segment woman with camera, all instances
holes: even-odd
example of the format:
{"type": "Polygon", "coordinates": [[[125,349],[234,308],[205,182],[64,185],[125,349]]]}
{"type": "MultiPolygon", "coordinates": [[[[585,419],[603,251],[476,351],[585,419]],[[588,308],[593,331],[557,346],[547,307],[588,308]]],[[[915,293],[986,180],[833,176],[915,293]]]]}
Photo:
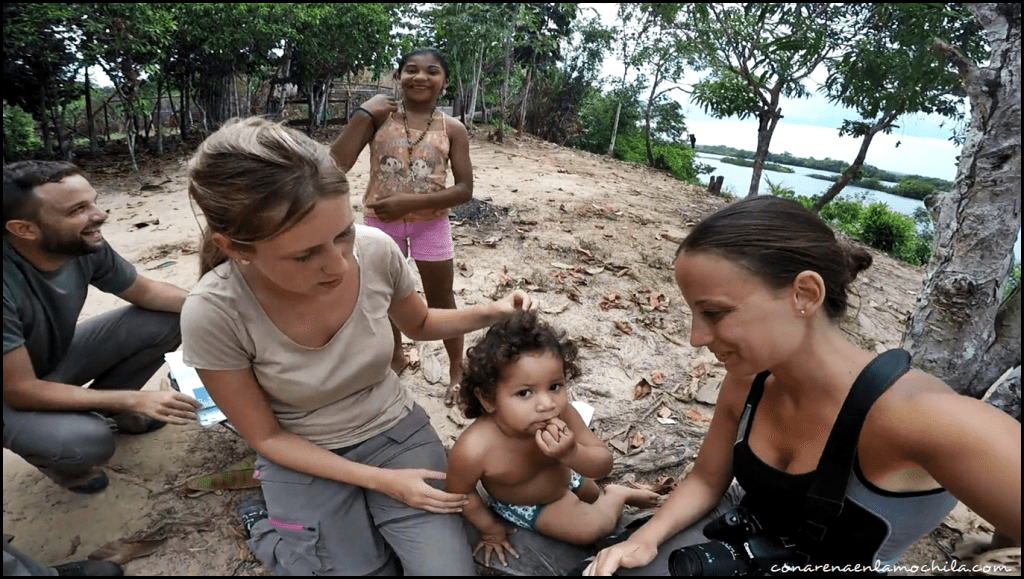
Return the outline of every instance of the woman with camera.
{"type": "MultiPolygon", "coordinates": [[[[675,265],[675,278],[692,312],[691,344],[708,348],[727,369],[713,420],[693,469],[652,518],[624,542],[600,551],[585,574],[669,574],[670,558],[679,571],[708,574],[773,570],[771,565],[857,565],[877,572],[896,562],[908,546],[933,529],[960,499],[1020,546],[1021,536],[1021,424],[983,402],[958,395],[936,378],[914,370],[892,374],[895,379],[852,420],[847,397],[865,382],[857,379],[877,356],[849,342],[837,325],[847,310],[848,285],[872,262],[866,250],[841,246],[828,226],[795,202],[766,195],[732,204],[700,222],[680,246],[675,265]],[[819,462],[831,434],[851,440],[847,482],[839,480],[839,508],[823,529],[811,529],[807,497],[826,461],[819,462]],[[721,567],[724,554],[739,560],[736,567],[721,567]]],[[[883,356],[901,358],[906,354],[896,351],[883,356]]]]}

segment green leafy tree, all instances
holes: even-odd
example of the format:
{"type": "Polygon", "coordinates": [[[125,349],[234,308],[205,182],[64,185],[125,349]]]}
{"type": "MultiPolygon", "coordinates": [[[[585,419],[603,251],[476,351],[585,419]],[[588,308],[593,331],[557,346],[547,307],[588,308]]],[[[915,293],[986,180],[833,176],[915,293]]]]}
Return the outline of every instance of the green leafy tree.
{"type": "Polygon", "coordinates": [[[804,98],[810,95],[802,82],[832,53],[836,39],[832,26],[838,19],[839,5],[818,3],[782,4],[716,4],[692,4],[683,14],[685,25],[692,27],[691,49],[699,56],[699,64],[710,71],[708,76],[693,86],[692,98],[709,113],[719,118],[735,116],[741,118],[755,117],[758,121],[757,145],[748,197],[758,195],[762,170],[776,126],[782,117],[780,97],[804,98]]]}
{"type": "Polygon", "coordinates": [[[98,63],[114,85],[125,120],[124,126],[125,140],[128,148],[133,170],[137,170],[135,151],[140,127],[140,117],[146,112],[141,109],[138,97],[146,70],[156,70],[162,54],[168,50],[176,23],[167,4],[84,3],[75,6],[78,11],[78,27],[84,40],[81,49],[86,61],[98,63]]]}
{"type": "Polygon", "coordinates": [[[39,121],[43,137],[43,149],[49,155],[55,135],[63,157],[70,155],[70,143],[65,142],[66,133],[63,124],[63,108],[80,95],[74,78],[79,62],[76,52],[74,25],[76,12],[69,4],[5,3],[3,7],[4,21],[4,97],[6,101],[21,108],[39,121]]]}
{"type": "Polygon", "coordinates": [[[492,58],[501,42],[505,31],[495,5],[467,3],[442,3],[432,5],[422,13],[426,38],[432,39],[431,43],[442,51],[451,66],[451,82],[455,89],[459,112],[464,124],[471,127],[474,119],[484,64],[492,58]]]}
{"type": "Polygon", "coordinates": [[[683,5],[676,3],[639,4],[637,8],[648,12],[645,23],[646,31],[633,56],[632,66],[642,73],[637,82],[646,86],[647,96],[644,111],[644,125],[646,152],[649,166],[656,166],[652,143],[652,133],[656,133],[652,124],[652,116],[657,121],[659,111],[670,115],[661,123],[664,130],[681,136],[685,130],[680,107],[672,108],[668,94],[681,88],[677,85],[686,71],[689,58],[689,38],[675,23],[683,5]]]}
{"type": "MultiPolygon", "coordinates": [[[[817,212],[857,176],[863,165],[873,138],[879,133],[889,133],[901,117],[919,112],[937,114],[950,118],[961,117],[959,106],[966,94],[957,76],[931,48],[932,40],[937,37],[956,44],[957,49],[977,59],[982,47],[981,36],[973,32],[977,26],[966,7],[948,4],[862,4],[845,4],[846,19],[851,23],[846,29],[854,32],[841,56],[829,62],[829,74],[823,88],[831,101],[856,111],[861,118],[845,120],[839,130],[840,136],[861,137],[861,145],[855,159],[842,173],[841,177],[815,204],[811,211],[817,212]]],[[[901,191],[896,194],[920,199],[924,197],[916,191],[908,195],[901,191]]]]}
{"type": "Polygon", "coordinates": [[[391,4],[369,3],[347,4],[294,4],[280,5],[284,22],[288,23],[286,30],[286,41],[290,50],[290,78],[305,90],[309,100],[310,126],[322,124],[327,97],[333,79],[347,75],[358,74],[365,70],[380,73],[392,67],[398,46],[392,35],[392,25],[397,19],[399,5],[391,4]]]}
{"type": "Polygon", "coordinates": [[[16,105],[10,105],[4,100],[3,105],[3,148],[5,160],[24,156],[41,148],[42,144],[37,135],[32,117],[16,105]]]}

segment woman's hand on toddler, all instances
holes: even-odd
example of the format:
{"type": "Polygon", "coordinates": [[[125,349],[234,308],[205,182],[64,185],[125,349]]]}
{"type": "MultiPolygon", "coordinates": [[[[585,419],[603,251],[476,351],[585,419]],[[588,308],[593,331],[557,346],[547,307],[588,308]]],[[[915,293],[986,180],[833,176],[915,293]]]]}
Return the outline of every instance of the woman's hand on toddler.
{"type": "Polygon", "coordinates": [[[538,446],[544,455],[563,461],[577,449],[577,442],[574,434],[565,422],[556,417],[550,420],[546,427],[538,430],[535,435],[538,446]]]}
{"type": "MultiPolygon", "coordinates": [[[[496,555],[503,566],[508,566],[506,552],[516,558],[520,557],[508,540],[509,531],[502,525],[498,524],[496,530],[489,532],[481,532],[479,541],[473,552],[474,556],[483,549],[484,555],[485,566],[489,566],[492,554],[496,555]]],[[[510,531],[515,533],[515,528],[510,531]]]]}
{"type": "Polygon", "coordinates": [[[424,469],[385,469],[386,473],[381,477],[380,484],[373,489],[410,506],[430,512],[442,514],[461,513],[463,509],[468,503],[467,495],[450,493],[435,488],[426,482],[428,479],[445,480],[446,473],[424,469]]]}
{"type": "Polygon", "coordinates": [[[500,300],[493,302],[493,306],[499,309],[500,319],[495,321],[502,321],[510,317],[518,311],[530,311],[538,309],[539,303],[532,298],[528,293],[522,290],[516,290],[500,300]]]}

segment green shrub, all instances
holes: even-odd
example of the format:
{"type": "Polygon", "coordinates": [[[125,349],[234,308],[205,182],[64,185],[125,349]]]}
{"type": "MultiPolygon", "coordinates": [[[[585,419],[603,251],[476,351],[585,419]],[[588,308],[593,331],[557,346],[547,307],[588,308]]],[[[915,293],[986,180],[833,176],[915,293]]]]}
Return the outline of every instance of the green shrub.
{"type": "Polygon", "coordinates": [[[677,143],[669,144],[663,144],[659,143],[653,147],[656,167],[669,171],[675,178],[695,185],[699,184],[698,177],[704,165],[695,164],[695,153],[693,149],[677,143]]]}
{"type": "Polygon", "coordinates": [[[935,186],[928,182],[911,177],[907,177],[900,180],[898,184],[891,190],[893,194],[900,196],[921,200],[935,192],[935,186]]]}
{"type": "Polygon", "coordinates": [[[862,221],[865,211],[865,206],[859,201],[836,198],[825,205],[819,212],[819,216],[835,228],[852,237],[859,238],[862,230],[862,221]]]}
{"type": "Polygon", "coordinates": [[[3,102],[3,148],[5,158],[19,158],[29,154],[41,148],[42,144],[36,132],[33,117],[19,107],[10,105],[3,102]]]}
{"type": "Polygon", "coordinates": [[[915,230],[914,220],[909,217],[890,210],[884,203],[871,203],[863,214],[861,221],[861,241],[885,252],[896,255],[906,253],[906,249],[913,242],[915,230]]]}
{"type": "Polygon", "coordinates": [[[1005,286],[1004,287],[1004,299],[1009,297],[1014,290],[1020,286],[1021,282],[1021,263],[1016,263],[1011,270],[1009,277],[1005,286]]]}

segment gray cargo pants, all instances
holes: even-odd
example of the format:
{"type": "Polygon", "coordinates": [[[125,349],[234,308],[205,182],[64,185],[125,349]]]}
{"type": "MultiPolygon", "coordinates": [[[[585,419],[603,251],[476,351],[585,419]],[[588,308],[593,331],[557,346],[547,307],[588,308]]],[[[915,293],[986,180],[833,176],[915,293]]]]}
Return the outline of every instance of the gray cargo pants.
{"type": "MultiPolygon", "coordinates": [[[[94,317],[78,325],[69,350],[56,369],[42,379],[49,381],[80,386],[92,381],[91,388],[114,390],[140,390],[163,363],[163,355],[176,349],[180,343],[179,314],[159,312],[128,306],[94,317]]],[[[15,410],[4,403],[3,408],[3,445],[23,458],[61,486],[71,486],[84,483],[96,467],[105,463],[114,453],[113,421],[95,412],[44,412],[15,410]]]]}
{"type": "MultiPolygon", "coordinates": [[[[407,575],[477,575],[461,516],[433,514],[404,504],[386,495],[355,486],[320,478],[283,467],[259,457],[256,464],[256,477],[260,480],[270,518],[253,525],[249,546],[253,553],[277,575],[343,574],[348,575],[395,575],[400,568],[407,575]]],[[[417,406],[391,429],[356,446],[334,451],[348,460],[387,469],[417,468],[445,472],[446,454],[424,411],[417,406]]],[[[428,481],[435,486],[443,485],[443,481],[428,481]]]]}

